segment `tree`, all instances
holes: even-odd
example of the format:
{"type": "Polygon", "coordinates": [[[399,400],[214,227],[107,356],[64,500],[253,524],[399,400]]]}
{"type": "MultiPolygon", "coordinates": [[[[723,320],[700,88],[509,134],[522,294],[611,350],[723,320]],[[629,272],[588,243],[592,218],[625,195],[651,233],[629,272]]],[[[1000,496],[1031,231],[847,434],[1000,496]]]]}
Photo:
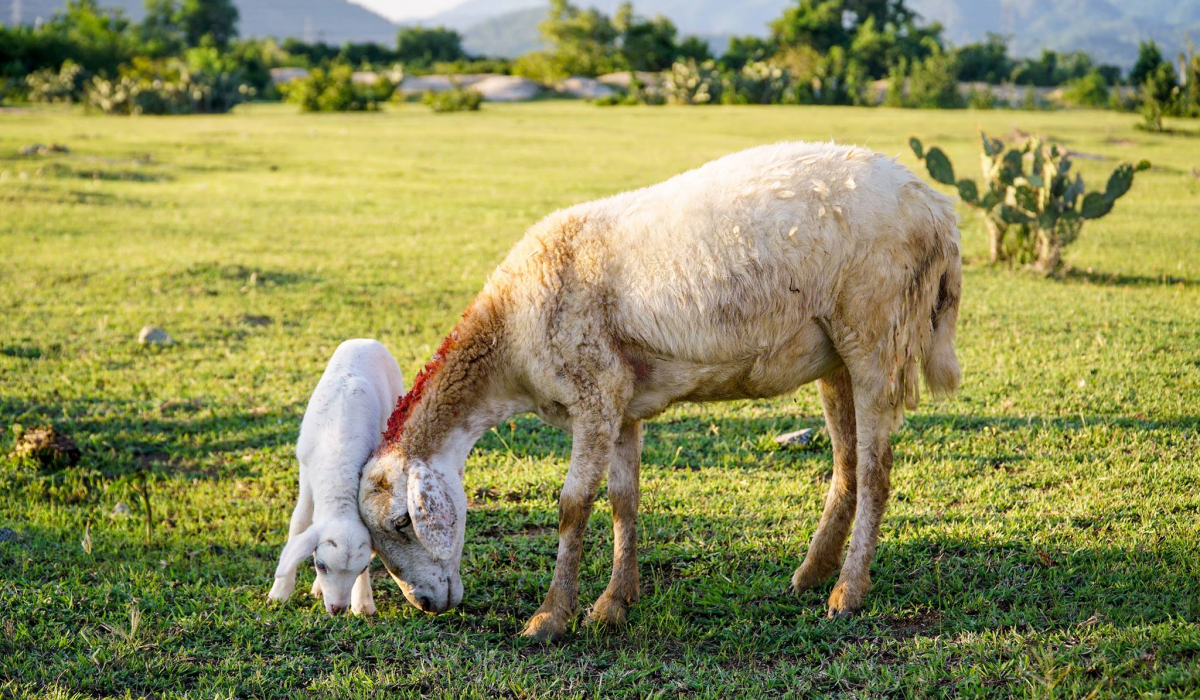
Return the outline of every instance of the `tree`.
{"type": "Polygon", "coordinates": [[[679,42],[676,52],[678,60],[685,61],[690,59],[698,62],[702,62],[713,58],[708,42],[694,35],[688,35],[679,42]]]}
{"type": "Polygon", "coordinates": [[[989,32],[983,42],[964,45],[954,50],[954,55],[959,71],[958,78],[963,81],[972,82],[985,82],[991,84],[998,84],[1007,80],[1013,71],[1013,61],[1008,55],[1007,37],[989,32]]]}
{"type": "Polygon", "coordinates": [[[442,27],[431,28],[413,27],[406,27],[399,30],[397,37],[397,47],[396,58],[401,62],[427,68],[435,63],[465,60],[469,57],[462,47],[462,37],[458,32],[442,27]]]}
{"type": "Polygon", "coordinates": [[[150,46],[152,53],[178,53],[182,48],[206,45],[225,48],[237,35],[238,10],[231,0],[146,0],[146,17],[141,29],[143,38],[150,46]]]}
{"type": "Polygon", "coordinates": [[[1155,73],[1160,65],[1164,63],[1161,51],[1153,40],[1139,43],[1139,54],[1129,76],[1130,83],[1135,86],[1141,86],[1146,79],[1155,73]]]}
{"type": "Polygon", "coordinates": [[[776,50],[768,41],[756,36],[746,36],[742,37],[732,36],[727,48],[720,60],[723,65],[732,70],[740,70],[745,64],[764,60],[776,50]]]}
{"type": "Polygon", "coordinates": [[[677,30],[673,23],[661,14],[651,19],[644,19],[634,15],[632,3],[624,1],[619,8],[611,24],[618,33],[618,44],[620,53],[629,69],[637,71],[660,71],[672,65],[678,57],[678,47],[676,41],[677,30]]]}
{"type": "Polygon", "coordinates": [[[551,46],[548,58],[555,72],[563,76],[576,75],[594,76],[612,70],[614,66],[615,43],[620,33],[608,17],[596,9],[581,10],[566,0],[552,0],[550,9],[546,18],[539,26],[542,35],[551,46]]]}
{"type": "Polygon", "coordinates": [[[770,26],[772,43],[780,47],[808,46],[823,54],[827,52],[835,46],[843,46],[847,44],[851,35],[844,24],[843,19],[846,9],[844,0],[800,0],[797,4],[786,8],[782,16],[772,22],[770,26]]]}
{"type": "Polygon", "coordinates": [[[238,35],[236,27],[239,17],[238,10],[231,0],[182,0],[181,9],[183,29],[189,46],[212,45],[223,48],[238,35]]]}

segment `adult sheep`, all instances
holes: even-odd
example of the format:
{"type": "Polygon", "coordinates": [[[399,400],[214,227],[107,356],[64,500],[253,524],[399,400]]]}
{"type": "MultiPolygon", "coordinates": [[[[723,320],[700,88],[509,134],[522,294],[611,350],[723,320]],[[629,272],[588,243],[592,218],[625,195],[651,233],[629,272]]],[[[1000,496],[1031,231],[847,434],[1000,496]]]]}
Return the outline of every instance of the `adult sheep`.
{"type": "Polygon", "coordinates": [[[616,545],[611,581],[590,612],[592,621],[620,623],[639,594],[635,541],[642,422],[677,402],[775,397],[817,380],[833,446],[834,474],[821,519],[804,561],[791,578],[797,592],[819,584],[838,567],[851,521],[856,522],[847,557],[829,600],[830,616],[858,610],[870,585],[869,570],[890,485],[890,432],[918,399],[918,361],[930,390],[951,393],[960,379],[953,345],[962,274],[957,219],[951,203],[893,160],[865,149],[827,144],[786,143],[740,151],[654,186],[556,212],[532,227],[492,276],[391,416],[384,440],[365,468],[360,490],[360,510],[381,558],[410,601],[428,612],[442,612],[461,601],[460,563],[466,514],[462,477],[466,457],[482,433],[516,413],[531,412],[572,434],[571,461],[560,496],[558,556],[549,592],[522,634],[544,639],[561,635],[577,608],[577,577],[582,540],[595,495],[607,471],[616,545]]]}

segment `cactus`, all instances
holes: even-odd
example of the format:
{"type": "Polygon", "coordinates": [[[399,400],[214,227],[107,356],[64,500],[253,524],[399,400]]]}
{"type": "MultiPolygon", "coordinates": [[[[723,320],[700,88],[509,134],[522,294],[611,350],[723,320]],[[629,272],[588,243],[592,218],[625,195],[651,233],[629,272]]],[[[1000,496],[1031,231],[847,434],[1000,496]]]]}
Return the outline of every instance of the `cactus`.
{"type": "Polygon", "coordinates": [[[1036,137],[1029,138],[1020,146],[1006,150],[1004,143],[981,133],[982,148],[981,163],[983,178],[982,187],[969,178],[955,181],[953,166],[942,150],[936,147],[925,148],[919,139],[910,137],[909,144],[917,158],[924,161],[932,179],[939,183],[956,187],[962,201],[982,212],[988,234],[991,261],[1027,265],[1044,274],[1055,273],[1061,266],[1061,250],[1077,238],[1085,220],[1100,218],[1111,212],[1115,202],[1131,188],[1135,173],[1150,168],[1148,161],[1120,164],[1109,178],[1104,191],[1086,192],[1082,175],[1071,175],[1071,162],[1068,152],[1058,144],[1049,144],[1036,137]]]}
{"type": "Polygon", "coordinates": [[[685,62],[676,62],[664,73],[663,92],[668,103],[690,105],[715,104],[720,102],[724,84],[723,76],[714,61],[709,60],[698,63],[693,59],[689,59],[685,62]]]}

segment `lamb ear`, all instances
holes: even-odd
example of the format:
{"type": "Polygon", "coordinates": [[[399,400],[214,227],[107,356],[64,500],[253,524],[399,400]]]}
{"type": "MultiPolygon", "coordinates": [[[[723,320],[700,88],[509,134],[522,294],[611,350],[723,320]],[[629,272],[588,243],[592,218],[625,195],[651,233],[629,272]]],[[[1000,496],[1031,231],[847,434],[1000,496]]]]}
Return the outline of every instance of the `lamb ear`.
{"type": "Polygon", "coordinates": [[[407,495],[409,512],[418,539],[429,552],[439,559],[449,559],[453,553],[457,528],[457,516],[452,498],[441,475],[418,462],[410,470],[407,495]]]}
{"type": "Polygon", "coordinates": [[[314,524],[303,532],[289,539],[282,552],[275,574],[275,578],[280,578],[292,573],[303,560],[314,552],[318,543],[320,533],[314,524]]]}

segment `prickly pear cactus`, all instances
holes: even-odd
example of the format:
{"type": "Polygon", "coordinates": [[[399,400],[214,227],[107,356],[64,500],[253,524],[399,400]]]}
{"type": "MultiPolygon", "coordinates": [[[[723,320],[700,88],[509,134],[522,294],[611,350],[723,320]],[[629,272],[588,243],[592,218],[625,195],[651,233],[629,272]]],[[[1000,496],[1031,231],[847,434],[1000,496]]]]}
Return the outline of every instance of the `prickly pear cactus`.
{"type": "Polygon", "coordinates": [[[717,104],[720,100],[724,84],[721,74],[714,61],[709,60],[698,63],[693,59],[689,59],[685,62],[676,62],[664,74],[663,91],[669,103],[690,105],[703,104],[717,104]]]}
{"type": "Polygon", "coordinates": [[[1017,147],[1007,149],[1002,141],[981,133],[982,147],[981,162],[982,186],[969,179],[955,180],[953,166],[943,151],[936,147],[925,148],[919,139],[910,137],[909,144],[917,158],[924,161],[932,179],[942,184],[955,186],[962,200],[982,213],[988,233],[991,261],[1026,265],[1043,274],[1051,274],[1061,269],[1061,249],[1077,239],[1084,220],[1100,218],[1110,213],[1115,202],[1131,188],[1135,173],[1150,168],[1147,160],[1134,165],[1123,162],[1111,175],[1104,191],[1086,192],[1081,175],[1072,176],[1070,154],[1061,146],[1044,142],[1039,137],[1030,137],[1017,147]]]}

